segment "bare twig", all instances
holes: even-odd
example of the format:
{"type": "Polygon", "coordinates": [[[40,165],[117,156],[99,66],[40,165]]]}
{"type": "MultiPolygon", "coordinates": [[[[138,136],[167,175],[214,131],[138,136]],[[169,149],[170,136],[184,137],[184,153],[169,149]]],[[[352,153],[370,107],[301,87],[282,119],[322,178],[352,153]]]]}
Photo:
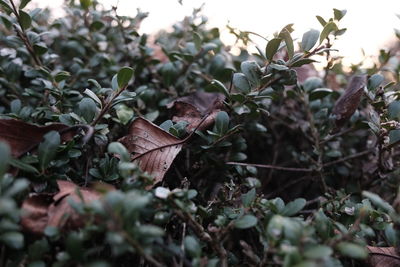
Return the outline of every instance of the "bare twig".
{"type": "Polygon", "coordinates": [[[285,171],[302,172],[312,172],[315,170],[308,168],[304,168],[286,167],[272,165],[258,164],[245,163],[237,162],[226,162],[227,165],[234,165],[245,166],[249,166],[263,168],[279,170],[285,171]]]}

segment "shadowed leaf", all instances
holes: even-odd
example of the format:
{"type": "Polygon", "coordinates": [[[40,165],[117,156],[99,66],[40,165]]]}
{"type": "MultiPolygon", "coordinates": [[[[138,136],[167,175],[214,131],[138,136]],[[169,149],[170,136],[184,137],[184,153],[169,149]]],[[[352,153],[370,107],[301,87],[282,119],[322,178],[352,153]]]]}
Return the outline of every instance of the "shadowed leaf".
{"type": "Polygon", "coordinates": [[[369,253],[368,264],[372,267],[391,267],[400,266],[400,256],[398,252],[395,247],[379,247],[367,246],[367,249],[369,253]]]}
{"type": "Polygon", "coordinates": [[[150,122],[142,118],[138,118],[130,125],[129,134],[119,140],[128,150],[129,152],[134,153],[133,160],[138,160],[140,168],[154,177],[153,185],[161,181],[178,153],[180,152],[183,142],[167,132],[150,122]]]}
{"type": "Polygon", "coordinates": [[[192,94],[184,97],[179,98],[166,106],[171,109],[172,107],[174,115],[172,121],[176,122],[180,121],[184,121],[188,122],[187,130],[192,130],[197,126],[205,115],[210,114],[198,129],[203,130],[209,127],[214,123],[217,113],[221,110],[223,106],[223,102],[225,98],[222,94],[216,93],[196,92],[192,94]]]}
{"type": "MultiPolygon", "coordinates": [[[[71,182],[59,180],[57,182],[60,191],[56,195],[48,194],[43,194],[33,195],[24,200],[22,207],[23,213],[21,219],[21,224],[24,230],[39,235],[43,234],[44,230],[47,226],[52,226],[64,230],[70,230],[79,228],[84,226],[85,221],[87,221],[87,218],[80,214],[71,206],[70,202],[83,203],[87,204],[101,198],[102,194],[95,187],[87,188],[82,188],[71,182]]],[[[106,191],[114,190],[112,186],[107,185],[106,191]]]]}
{"type": "Polygon", "coordinates": [[[334,106],[332,114],[335,116],[336,129],[333,131],[338,131],[344,124],[353,114],[356,110],[361,100],[361,98],[366,81],[365,76],[354,76],[349,83],[345,91],[336,102],[334,106]]]}

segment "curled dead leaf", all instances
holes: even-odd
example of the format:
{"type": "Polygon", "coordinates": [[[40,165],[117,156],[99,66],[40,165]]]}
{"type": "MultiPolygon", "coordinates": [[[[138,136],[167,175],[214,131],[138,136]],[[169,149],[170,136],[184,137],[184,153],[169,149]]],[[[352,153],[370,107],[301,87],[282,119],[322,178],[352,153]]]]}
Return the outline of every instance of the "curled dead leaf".
{"type": "Polygon", "coordinates": [[[332,114],[334,114],[336,127],[333,131],[333,133],[338,132],[344,124],[354,113],[358,107],[359,103],[360,103],[363,92],[366,82],[366,76],[353,76],[348,85],[345,91],[339,98],[336,102],[333,109],[332,114]]]}
{"type": "Polygon", "coordinates": [[[400,255],[395,247],[379,247],[367,246],[367,249],[369,253],[368,264],[372,267],[393,267],[400,266],[400,255]]]}
{"type": "Polygon", "coordinates": [[[179,139],[160,128],[154,124],[142,118],[137,118],[131,125],[129,129],[129,134],[118,140],[128,149],[128,151],[135,154],[132,159],[133,161],[138,160],[141,170],[150,173],[154,178],[153,185],[161,181],[177,155],[180,151],[184,142],[185,141],[179,139]]]}
{"type": "MultiPolygon", "coordinates": [[[[84,226],[84,224],[87,219],[73,209],[69,201],[80,203],[90,203],[101,198],[102,194],[94,187],[86,188],[80,187],[71,182],[58,180],[57,183],[59,187],[59,192],[56,194],[39,194],[33,195],[24,200],[22,207],[21,225],[25,231],[26,231],[39,235],[43,234],[44,230],[47,226],[53,226],[63,230],[67,230],[76,229],[84,226]]],[[[105,191],[113,190],[114,188],[108,185],[105,191]]]]}
{"type": "Polygon", "coordinates": [[[203,130],[209,127],[214,123],[216,115],[223,107],[223,102],[225,98],[224,94],[214,93],[209,93],[200,91],[196,91],[196,92],[190,95],[178,98],[178,99],[168,104],[167,107],[173,109],[174,115],[172,121],[176,122],[180,121],[184,121],[188,122],[187,129],[191,131],[197,126],[205,115],[209,115],[201,125],[198,129],[203,130]]]}
{"type": "Polygon", "coordinates": [[[74,126],[69,126],[62,124],[58,123],[52,124],[45,126],[39,126],[14,119],[0,119],[0,141],[6,142],[10,147],[12,156],[17,158],[32,150],[43,140],[43,136],[47,133],[51,131],[57,131],[60,133],[62,141],[65,142],[71,140],[77,132],[77,131],[83,127],[87,128],[88,132],[91,132],[92,130],[90,126],[84,126],[80,125],[74,126]]]}

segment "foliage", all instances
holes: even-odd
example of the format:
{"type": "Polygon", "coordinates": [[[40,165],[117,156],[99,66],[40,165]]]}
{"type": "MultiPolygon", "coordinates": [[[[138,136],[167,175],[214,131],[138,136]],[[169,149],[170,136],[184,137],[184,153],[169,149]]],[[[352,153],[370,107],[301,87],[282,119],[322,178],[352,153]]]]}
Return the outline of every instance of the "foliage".
{"type": "Polygon", "coordinates": [[[173,31],[150,36],[138,32],[140,22],[148,15],[139,10],[135,17],[118,16],[115,7],[108,11],[92,0],[68,1],[65,17],[50,20],[49,10],[29,9],[29,1],[0,0],[2,11],[0,29],[0,266],[132,266],[257,266],[364,266],[369,253],[372,267],[378,261],[374,254],[384,257],[387,252],[392,263],[399,260],[396,249],[381,249],[376,247],[399,247],[400,234],[399,185],[400,101],[399,97],[400,63],[395,51],[381,51],[375,66],[366,69],[357,64],[347,71],[334,53],[334,41],[347,31],[339,23],[347,11],[335,9],[331,19],[317,18],[322,27],[307,31],[300,40],[292,39],[293,25],[288,25],[269,38],[264,48],[252,55],[247,51],[254,33],[229,28],[242,44],[239,55],[234,55],[223,43],[216,28],[207,28],[207,20],[198,9],[173,27],[173,31]],[[326,60],[326,66],[319,74],[311,64],[318,60],[326,60]]]}

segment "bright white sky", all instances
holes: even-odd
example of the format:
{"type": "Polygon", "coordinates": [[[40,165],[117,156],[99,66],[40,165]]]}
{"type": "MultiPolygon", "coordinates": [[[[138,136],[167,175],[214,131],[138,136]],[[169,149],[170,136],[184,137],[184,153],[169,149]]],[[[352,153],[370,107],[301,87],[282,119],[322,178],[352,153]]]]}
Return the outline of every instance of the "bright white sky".
{"type": "MultiPolygon", "coordinates": [[[[296,0],[290,1],[286,0],[248,0],[244,1],[234,0],[183,0],[183,5],[178,4],[178,0],[119,0],[118,10],[121,15],[136,15],[136,7],[150,13],[141,26],[141,32],[152,33],[161,28],[166,28],[186,15],[190,15],[193,9],[199,7],[205,2],[204,13],[209,19],[210,27],[220,27],[224,41],[229,44],[235,40],[228,33],[225,27],[229,20],[231,26],[244,30],[255,32],[270,38],[274,32],[279,30],[287,24],[294,23],[294,37],[301,38],[302,33],[311,28],[322,30],[314,15],[319,15],[325,18],[330,18],[333,14],[332,8],[347,9],[347,14],[342,20],[340,26],[348,29],[346,33],[336,42],[334,48],[339,49],[339,54],[345,57],[345,64],[357,63],[363,59],[361,49],[364,49],[366,55],[376,55],[380,48],[387,46],[394,37],[394,28],[400,29],[400,19],[395,15],[400,13],[400,0],[368,0],[364,1],[338,0],[333,1],[319,0],[296,0]]],[[[64,0],[33,0],[32,6],[36,4],[41,7],[50,6],[57,10],[62,4],[64,0]]],[[[118,0],[99,0],[107,7],[116,4],[118,0]]],[[[260,39],[259,46],[264,47],[265,43],[260,39]]]]}

